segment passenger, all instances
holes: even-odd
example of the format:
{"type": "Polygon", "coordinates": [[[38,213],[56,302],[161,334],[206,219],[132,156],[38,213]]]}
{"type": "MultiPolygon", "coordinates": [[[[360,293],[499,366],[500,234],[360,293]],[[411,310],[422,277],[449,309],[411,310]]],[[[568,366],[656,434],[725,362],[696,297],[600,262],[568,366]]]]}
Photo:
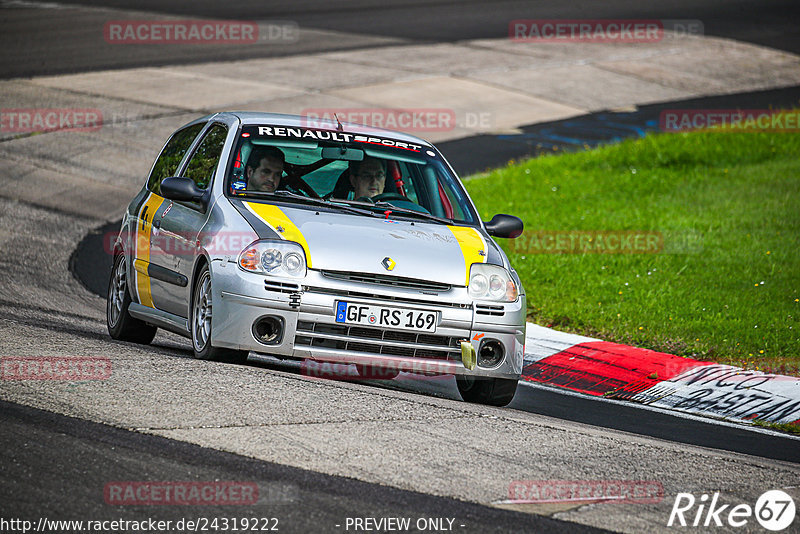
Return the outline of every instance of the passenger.
{"type": "Polygon", "coordinates": [[[279,187],[284,168],[285,156],[281,150],[272,146],[256,146],[248,158],[248,162],[246,167],[247,189],[251,190],[267,192],[273,192],[279,187]]]}
{"type": "Polygon", "coordinates": [[[386,173],[386,164],[384,160],[370,157],[367,157],[361,161],[354,161],[350,163],[350,181],[354,191],[354,199],[365,197],[371,198],[384,192],[386,173]]]}

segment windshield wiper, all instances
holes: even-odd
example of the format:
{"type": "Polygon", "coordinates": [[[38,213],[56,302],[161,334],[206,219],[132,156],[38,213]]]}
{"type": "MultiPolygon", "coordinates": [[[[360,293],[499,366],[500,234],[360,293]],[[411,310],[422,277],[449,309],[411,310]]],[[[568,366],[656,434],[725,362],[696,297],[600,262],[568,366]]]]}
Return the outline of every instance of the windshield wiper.
{"type": "Polygon", "coordinates": [[[439,222],[443,224],[453,224],[453,219],[444,218],[427,213],[414,210],[407,208],[399,207],[385,201],[379,201],[375,203],[375,207],[405,214],[415,216],[439,222]]]}
{"type": "Polygon", "coordinates": [[[302,195],[289,191],[281,190],[272,192],[258,191],[246,191],[246,195],[261,198],[271,198],[290,199],[302,202],[311,205],[335,209],[351,213],[373,217],[380,216],[372,210],[361,209],[344,203],[332,202],[302,195]]]}

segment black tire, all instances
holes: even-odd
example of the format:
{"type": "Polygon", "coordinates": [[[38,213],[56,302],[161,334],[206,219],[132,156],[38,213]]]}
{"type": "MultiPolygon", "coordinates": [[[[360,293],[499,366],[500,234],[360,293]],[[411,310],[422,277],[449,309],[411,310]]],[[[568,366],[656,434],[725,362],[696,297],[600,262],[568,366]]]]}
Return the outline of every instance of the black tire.
{"type": "Polygon", "coordinates": [[[115,256],[109,283],[107,298],[107,328],[111,337],[116,340],[145,344],[151,343],[157,331],[157,328],[131,316],[129,312],[129,307],[132,301],[127,283],[128,278],[126,260],[124,254],[119,254],[115,256]]]}
{"type": "Polygon", "coordinates": [[[456,375],[457,386],[463,400],[467,402],[496,406],[505,406],[511,402],[515,394],[519,380],[510,379],[479,377],[456,375]]]}
{"type": "Polygon", "coordinates": [[[192,344],[194,357],[198,359],[234,363],[245,363],[249,352],[212,346],[211,341],[212,306],[211,289],[211,276],[209,268],[206,264],[200,272],[192,290],[192,301],[190,323],[192,344]]]}

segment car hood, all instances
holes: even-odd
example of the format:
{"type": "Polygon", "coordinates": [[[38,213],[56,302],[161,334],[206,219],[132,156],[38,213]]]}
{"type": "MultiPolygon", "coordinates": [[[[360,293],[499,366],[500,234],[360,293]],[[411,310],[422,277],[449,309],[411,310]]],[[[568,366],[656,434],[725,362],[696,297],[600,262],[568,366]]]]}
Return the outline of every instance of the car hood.
{"type": "Polygon", "coordinates": [[[475,263],[486,263],[491,247],[497,246],[476,228],[419,221],[397,220],[282,206],[246,201],[241,204],[249,212],[248,221],[261,236],[276,237],[300,243],[304,248],[310,269],[377,274],[432,281],[458,286],[467,286],[470,264],[475,263]]]}

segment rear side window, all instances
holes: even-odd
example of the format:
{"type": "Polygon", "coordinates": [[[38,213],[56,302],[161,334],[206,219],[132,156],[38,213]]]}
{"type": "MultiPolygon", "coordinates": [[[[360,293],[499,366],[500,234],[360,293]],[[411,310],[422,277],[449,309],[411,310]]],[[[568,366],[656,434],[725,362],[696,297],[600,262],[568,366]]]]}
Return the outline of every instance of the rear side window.
{"type": "Polygon", "coordinates": [[[168,177],[175,176],[179,165],[188,149],[205,124],[199,123],[187,127],[175,133],[168,142],[157,159],[149,178],[147,186],[149,190],[160,195],[160,184],[163,179],[168,177]]]}
{"type": "Polygon", "coordinates": [[[208,131],[192,156],[186,167],[183,176],[191,178],[200,189],[206,189],[211,182],[221,156],[227,134],[227,128],[220,124],[214,124],[208,131]]]}

